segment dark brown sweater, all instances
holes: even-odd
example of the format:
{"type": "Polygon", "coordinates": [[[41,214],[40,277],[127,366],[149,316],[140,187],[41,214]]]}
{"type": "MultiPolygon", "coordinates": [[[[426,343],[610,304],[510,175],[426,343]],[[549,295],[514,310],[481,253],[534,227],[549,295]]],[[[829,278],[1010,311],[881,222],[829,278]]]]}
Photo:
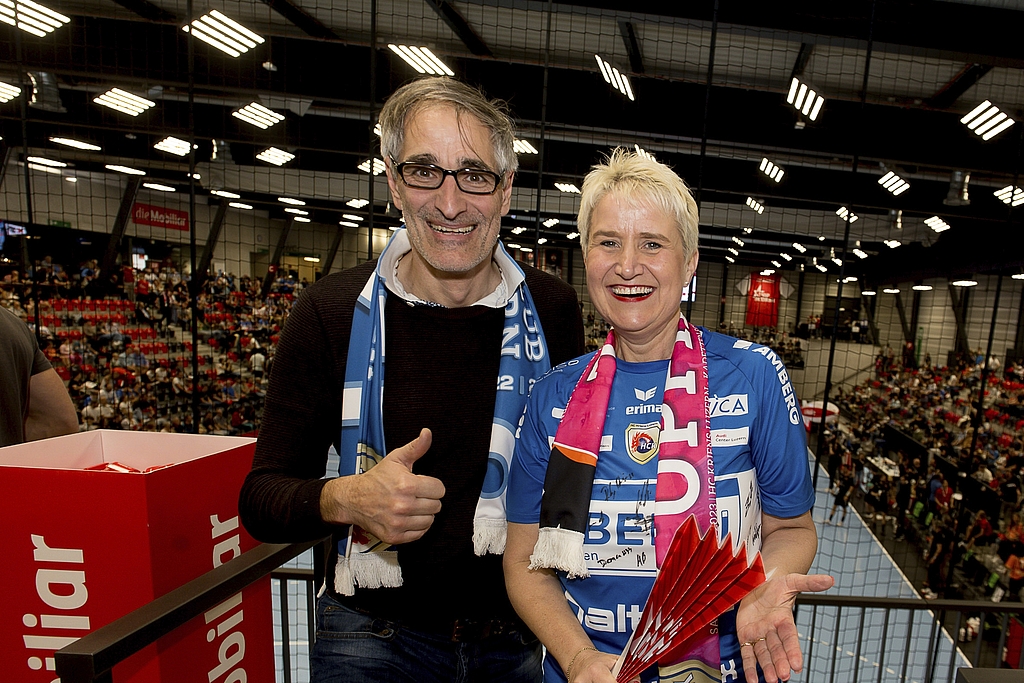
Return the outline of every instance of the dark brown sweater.
{"type": "MultiPolygon", "coordinates": [[[[453,309],[410,305],[392,294],[386,302],[386,362],[383,412],[386,444],[391,449],[411,441],[424,426],[433,430],[432,448],[415,465],[414,472],[440,478],[447,490],[432,527],[421,539],[398,548],[405,584],[394,589],[360,589],[344,603],[382,617],[433,630],[444,630],[453,619],[516,619],[505,592],[500,556],[476,557],[472,549],[473,517],[486,470],[505,311],[481,306],[453,309]]],[[[319,280],[299,297],[282,335],[273,366],[253,468],[243,486],[240,501],[241,520],[253,536],[267,542],[294,542],[334,534],[342,537],[347,528],[323,523],[318,508],[329,444],[339,445],[345,365],[354,305],[375,264],[369,263],[319,280]]],[[[564,282],[523,265],[546,339],[552,366],[583,353],[583,330],[575,291],[564,282]]],[[[334,552],[328,564],[328,587],[333,586],[334,552]]]]}

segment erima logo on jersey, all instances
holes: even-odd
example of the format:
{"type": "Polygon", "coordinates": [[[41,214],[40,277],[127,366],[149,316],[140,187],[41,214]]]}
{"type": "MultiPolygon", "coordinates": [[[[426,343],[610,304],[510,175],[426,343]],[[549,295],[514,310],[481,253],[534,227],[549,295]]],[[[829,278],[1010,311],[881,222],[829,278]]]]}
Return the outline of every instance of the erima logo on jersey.
{"type": "Polygon", "coordinates": [[[721,447],[739,446],[748,444],[749,432],[749,427],[743,427],[735,429],[719,429],[711,431],[711,445],[721,447]]]}
{"type": "Polygon", "coordinates": [[[626,406],[626,415],[634,415],[654,413],[662,413],[662,405],[658,404],[645,404],[647,405],[631,406],[626,406]]]}
{"type": "Polygon", "coordinates": [[[753,343],[751,341],[738,339],[733,343],[733,348],[742,349],[749,349],[753,343]]]}
{"type": "Polygon", "coordinates": [[[748,414],[748,394],[735,394],[719,397],[717,395],[710,397],[710,417],[727,416],[739,416],[748,414]]]}
{"type": "Polygon", "coordinates": [[[649,400],[653,398],[657,391],[657,386],[645,391],[635,388],[634,387],[634,392],[637,399],[644,402],[649,400]]]}

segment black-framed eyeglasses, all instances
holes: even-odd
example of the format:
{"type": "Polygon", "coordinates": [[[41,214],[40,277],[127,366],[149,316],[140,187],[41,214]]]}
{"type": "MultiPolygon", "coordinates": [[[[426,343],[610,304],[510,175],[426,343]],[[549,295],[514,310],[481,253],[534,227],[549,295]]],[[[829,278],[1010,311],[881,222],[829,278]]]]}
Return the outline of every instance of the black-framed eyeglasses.
{"type": "Polygon", "coordinates": [[[437,165],[413,162],[398,162],[392,158],[392,163],[403,183],[412,188],[430,190],[441,188],[446,176],[453,176],[457,186],[463,193],[479,195],[489,195],[495,193],[502,181],[502,176],[494,172],[484,169],[466,168],[454,170],[445,169],[437,165]]]}

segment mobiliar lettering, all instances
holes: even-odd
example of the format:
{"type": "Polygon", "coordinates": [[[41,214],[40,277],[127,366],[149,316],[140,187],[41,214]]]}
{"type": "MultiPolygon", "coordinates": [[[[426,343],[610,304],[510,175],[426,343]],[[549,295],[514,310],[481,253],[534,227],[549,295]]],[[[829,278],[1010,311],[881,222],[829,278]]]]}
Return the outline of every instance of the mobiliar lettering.
{"type": "MultiPolygon", "coordinates": [[[[30,534],[33,550],[33,561],[43,564],[37,568],[35,575],[36,594],[46,607],[39,606],[41,611],[61,610],[59,614],[39,613],[25,613],[22,619],[24,626],[30,631],[23,636],[27,656],[27,667],[34,671],[55,671],[54,652],[76,641],[90,629],[90,620],[87,614],[68,614],[84,607],[88,600],[88,591],[85,584],[84,553],[82,549],[50,548],[42,535],[30,534]],[[81,635],[68,635],[79,630],[81,635]]],[[[49,683],[59,683],[59,678],[53,678],[49,683]]]]}
{"type": "MultiPolygon", "coordinates": [[[[208,683],[213,683],[227,674],[222,683],[247,683],[247,673],[240,665],[245,655],[245,635],[240,629],[236,630],[243,622],[242,593],[237,593],[204,614],[204,622],[210,626],[205,639],[211,643],[219,639],[217,655],[217,665],[208,672],[208,683]]],[[[213,567],[216,568],[241,554],[240,538],[238,533],[239,519],[237,515],[221,523],[218,515],[210,515],[211,537],[216,542],[213,547],[213,567]]]]}
{"type": "Polygon", "coordinates": [[[146,225],[184,231],[189,230],[189,216],[188,212],[135,202],[132,212],[132,221],[139,225],[146,225]]]}

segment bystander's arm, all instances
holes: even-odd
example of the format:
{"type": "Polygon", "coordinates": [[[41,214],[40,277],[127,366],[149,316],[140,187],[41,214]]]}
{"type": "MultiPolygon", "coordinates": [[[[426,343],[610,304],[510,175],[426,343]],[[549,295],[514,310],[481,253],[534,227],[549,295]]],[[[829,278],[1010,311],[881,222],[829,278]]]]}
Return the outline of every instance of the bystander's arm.
{"type": "Polygon", "coordinates": [[[28,414],[25,421],[25,441],[31,441],[78,432],[79,425],[77,413],[62,380],[52,368],[32,376],[30,381],[28,414]]]}

